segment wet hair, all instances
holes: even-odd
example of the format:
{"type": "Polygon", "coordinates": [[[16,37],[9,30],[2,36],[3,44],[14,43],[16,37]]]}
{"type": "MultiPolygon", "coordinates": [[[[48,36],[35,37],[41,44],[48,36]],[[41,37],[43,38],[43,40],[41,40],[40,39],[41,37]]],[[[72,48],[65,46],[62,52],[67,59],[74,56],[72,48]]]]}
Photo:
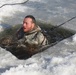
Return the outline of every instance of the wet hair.
{"type": "Polygon", "coordinates": [[[28,15],[24,18],[31,18],[33,23],[37,24],[36,23],[36,20],[34,16],[30,15],[28,15]]]}

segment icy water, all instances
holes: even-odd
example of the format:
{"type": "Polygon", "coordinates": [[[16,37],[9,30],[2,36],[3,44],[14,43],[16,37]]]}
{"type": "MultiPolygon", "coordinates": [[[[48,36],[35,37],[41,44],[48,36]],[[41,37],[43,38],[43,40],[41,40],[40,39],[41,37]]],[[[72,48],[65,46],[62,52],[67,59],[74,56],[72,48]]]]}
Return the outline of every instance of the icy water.
{"type": "MultiPolygon", "coordinates": [[[[43,52],[37,54],[26,60],[21,60],[17,59],[14,55],[4,49],[0,47],[0,75],[76,75],[76,34],[73,35],[61,41],[55,45],[49,48],[43,52]]],[[[56,25],[61,23],[76,15],[76,1],[74,0],[30,0],[27,4],[21,5],[12,5],[14,6],[7,5],[1,8],[0,9],[0,24],[3,24],[14,25],[22,23],[22,21],[25,16],[25,15],[30,14],[34,15],[37,19],[42,20],[46,22],[49,22],[56,25]]],[[[63,26],[69,29],[76,30],[76,19],[75,19],[70,22],[63,26]]],[[[14,0],[0,0],[0,5],[2,5],[6,3],[16,3],[16,1],[14,0]]],[[[23,0],[17,0],[20,2],[25,1],[23,0]]],[[[2,27],[1,29],[4,27],[0,26],[2,27]]]]}
{"type": "MultiPolygon", "coordinates": [[[[41,47],[40,47],[36,50],[38,51],[33,54],[33,55],[40,52],[47,50],[46,49],[55,45],[64,39],[65,39],[75,34],[75,31],[70,30],[59,27],[57,29],[55,26],[45,23],[38,22],[37,24],[41,27],[42,31],[42,32],[44,35],[48,40],[49,44],[45,46],[41,47]]],[[[21,25],[18,25],[18,27],[14,27],[7,29],[0,33],[0,39],[1,37],[0,41],[0,45],[1,47],[6,49],[6,50],[10,52],[19,59],[27,59],[31,57],[31,55],[25,51],[25,49],[21,47],[22,48],[18,48],[16,47],[18,43],[17,44],[17,39],[15,40],[16,37],[15,36],[16,31],[20,28],[21,25]],[[7,39],[11,40],[11,38],[15,38],[13,40],[14,44],[10,44],[12,45],[8,46],[8,48],[4,47],[8,45],[7,44],[6,42],[2,43],[4,38],[6,41],[7,39]]]]}

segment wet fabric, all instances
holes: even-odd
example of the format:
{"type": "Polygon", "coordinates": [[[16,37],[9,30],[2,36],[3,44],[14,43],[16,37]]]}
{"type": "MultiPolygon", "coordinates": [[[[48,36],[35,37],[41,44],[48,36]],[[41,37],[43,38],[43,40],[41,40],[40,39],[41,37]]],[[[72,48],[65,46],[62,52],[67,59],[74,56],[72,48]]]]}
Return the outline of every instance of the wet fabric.
{"type": "Polygon", "coordinates": [[[37,28],[32,31],[28,33],[24,33],[24,36],[20,39],[18,41],[18,47],[26,47],[28,51],[29,49],[30,53],[35,51],[36,49],[37,51],[39,47],[43,46],[48,44],[48,41],[41,31],[41,29],[38,25],[37,28]]]}

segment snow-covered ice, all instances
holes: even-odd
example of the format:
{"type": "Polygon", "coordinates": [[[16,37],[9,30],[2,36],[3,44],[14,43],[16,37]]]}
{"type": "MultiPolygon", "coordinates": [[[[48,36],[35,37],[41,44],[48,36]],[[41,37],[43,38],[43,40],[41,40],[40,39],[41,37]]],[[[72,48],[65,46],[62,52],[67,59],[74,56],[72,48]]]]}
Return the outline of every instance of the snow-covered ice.
{"type": "MultiPolygon", "coordinates": [[[[6,5],[1,8],[0,9],[0,24],[5,23],[11,25],[21,24],[23,20],[23,18],[27,15],[31,14],[35,16],[37,18],[35,19],[41,20],[45,22],[48,22],[53,24],[54,25],[58,25],[62,23],[75,16],[76,16],[76,1],[74,0],[28,0],[28,2],[24,4],[14,5],[6,5]]],[[[69,22],[62,26],[67,28],[69,29],[76,30],[76,24],[75,26],[76,22],[76,19],[73,19],[73,20],[69,22]]],[[[11,0],[6,1],[8,0],[0,0],[0,6],[2,6],[4,4],[8,4],[21,3],[25,1],[27,0],[17,0],[19,1],[11,0]]]]}

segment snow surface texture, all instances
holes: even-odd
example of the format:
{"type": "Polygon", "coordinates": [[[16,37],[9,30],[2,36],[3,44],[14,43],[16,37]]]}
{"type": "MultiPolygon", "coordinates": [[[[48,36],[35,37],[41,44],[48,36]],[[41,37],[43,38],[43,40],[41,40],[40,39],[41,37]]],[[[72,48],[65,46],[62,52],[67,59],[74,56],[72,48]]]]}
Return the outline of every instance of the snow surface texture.
{"type": "MultiPolygon", "coordinates": [[[[49,48],[45,51],[41,53],[37,54],[26,60],[20,60],[18,59],[5,49],[0,48],[0,75],[76,75],[76,33],[75,35],[60,42],[54,46],[49,48]]],[[[76,1],[74,0],[30,0],[29,2],[23,5],[14,5],[12,6],[8,5],[1,8],[0,9],[0,24],[4,23],[12,25],[20,23],[22,23],[22,21],[25,16],[25,15],[30,14],[34,15],[37,19],[43,20],[47,22],[52,22],[54,24],[59,24],[63,22],[76,15],[76,1]]],[[[74,31],[76,28],[76,19],[72,20],[72,21],[65,25],[64,26],[70,29],[72,28],[74,31]]],[[[7,3],[16,3],[16,0],[0,0],[0,5],[7,3]]],[[[23,0],[17,0],[20,2],[25,1],[23,0]]]]}
{"type": "MultiPolygon", "coordinates": [[[[31,14],[35,16],[36,18],[36,19],[51,23],[55,25],[58,25],[62,23],[75,16],[76,16],[76,0],[29,0],[27,3],[18,5],[8,5],[4,6],[1,8],[0,9],[0,22],[1,24],[4,23],[12,25],[18,24],[22,23],[23,19],[26,15],[31,14]]],[[[7,4],[20,3],[25,1],[27,0],[17,0],[19,1],[13,0],[7,0],[9,1],[5,0],[0,0],[0,6],[4,5],[2,4],[6,4],[9,3],[7,4]]],[[[67,27],[65,28],[76,30],[76,24],[75,26],[76,22],[76,19],[75,19],[71,21],[70,22],[65,24],[64,26],[63,24],[63,27],[67,27]]]]}

